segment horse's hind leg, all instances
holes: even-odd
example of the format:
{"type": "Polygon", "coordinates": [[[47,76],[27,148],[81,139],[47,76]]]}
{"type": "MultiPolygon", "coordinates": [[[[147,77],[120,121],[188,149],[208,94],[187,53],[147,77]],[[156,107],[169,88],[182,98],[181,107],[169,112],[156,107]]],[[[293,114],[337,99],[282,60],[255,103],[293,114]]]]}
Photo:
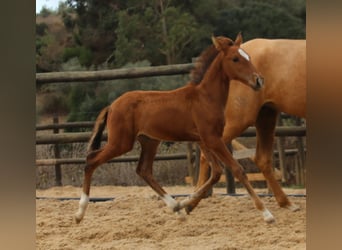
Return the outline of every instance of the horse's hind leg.
{"type": "Polygon", "coordinates": [[[299,207],[291,203],[279,184],[274,175],[272,163],[273,146],[274,138],[274,133],[276,125],[276,122],[278,115],[277,111],[271,108],[267,107],[263,107],[260,111],[256,122],[257,136],[257,144],[256,149],[255,162],[265,177],[269,186],[272,190],[275,197],[280,207],[284,207],[289,209],[295,211],[299,209],[299,207]]]}
{"type": "Polygon", "coordinates": [[[178,207],[178,202],[171,197],[159,184],[154,178],[152,173],[153,163],[160,141],[150,138],[144,135],[141,135],[137,138],[141,145],[141,152],[136,172],[161,198],[166,204],[170,208],[174,211],[176,211],[178,207]]]}
{"type": "Polygon", "coordinates": [[[84,169],[84,173],[83,190],[79,204],[79,208],[77,213],[75,215],[75,220],[77,224],[83,219],[87,206],[89,202],[89,196],[90,190],[91,178],[94,172],[97,167],[113,158],[123,154],[130,150],[133,146],[133,142],[126,142],[128,143],[123,143],[119,146],[115,147],[114,145],[108,143],[101,149],[90,152],[87,157],[86,161],[86,165],[84,169]]]}

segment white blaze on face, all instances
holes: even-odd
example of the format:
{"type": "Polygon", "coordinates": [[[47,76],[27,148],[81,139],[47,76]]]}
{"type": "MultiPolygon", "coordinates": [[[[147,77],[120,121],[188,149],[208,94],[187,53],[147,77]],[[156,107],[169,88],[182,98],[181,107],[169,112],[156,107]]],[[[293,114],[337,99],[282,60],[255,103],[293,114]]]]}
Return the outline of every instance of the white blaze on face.
{"type": "Polygon", "coordinates": [[[243,57],[248,61],[250,61],[250,57],[249,56],[243,49],[239,48],[238,51],[242,57],[243,57]]]}

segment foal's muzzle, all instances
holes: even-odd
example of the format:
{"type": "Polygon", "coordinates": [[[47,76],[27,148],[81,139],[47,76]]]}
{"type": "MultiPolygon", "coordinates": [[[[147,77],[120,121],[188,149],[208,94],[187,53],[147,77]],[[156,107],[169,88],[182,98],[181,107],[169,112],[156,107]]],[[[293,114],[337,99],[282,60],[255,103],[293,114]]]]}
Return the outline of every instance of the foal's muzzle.
{"type": "Polygon", "coordinates": [[[254,90],[259,90],[263,87],[264,83],[264,79],[263,77],[259,75],[255,75],[255,81],[254,90]]]}

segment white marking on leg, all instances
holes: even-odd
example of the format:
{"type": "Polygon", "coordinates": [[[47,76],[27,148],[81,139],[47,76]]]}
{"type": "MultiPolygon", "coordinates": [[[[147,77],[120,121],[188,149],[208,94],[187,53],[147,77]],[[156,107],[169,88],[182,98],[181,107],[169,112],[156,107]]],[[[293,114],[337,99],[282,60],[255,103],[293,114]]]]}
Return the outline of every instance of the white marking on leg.
{"type": "Polygon", "coordinates": [[[79,223],[82,219],[84,216],[87,206],[89,202],[89,196],[84,193],[82,193],[81,196],[79,203],[79,208],[76,214],[75,215],[76,222],[79,223]]]}
{"type": "Polygon", "coordinates": [[[192,198],[191,199],[191,195],[185,198],[186,199],[181,200],[179,204],[181,208],[183,208],[189,205],[192,198]]]}
{"type": "Polygon", "coordinates": [[[199,196],[198,192],[196,192],[190,195],[186,198],[181,201],[180,202],[179,204],[181,208],[183,208],[191,204],[195,199],[199,197],[199,196]]]}
{"type": "Polygon", "coordinates": [[[262,213],[265,221],[268,223],[272,223],[275,222],[275,219],[271,213],[268,209],[265,209],[262,213]]]}
{"type": "Polygon", "coordinates": [[[165,202],[165,203],[167,206],[173,210],[178,206],[178,202],[168,194],[165,194],[165,195],[160,198],[165,202]]]}

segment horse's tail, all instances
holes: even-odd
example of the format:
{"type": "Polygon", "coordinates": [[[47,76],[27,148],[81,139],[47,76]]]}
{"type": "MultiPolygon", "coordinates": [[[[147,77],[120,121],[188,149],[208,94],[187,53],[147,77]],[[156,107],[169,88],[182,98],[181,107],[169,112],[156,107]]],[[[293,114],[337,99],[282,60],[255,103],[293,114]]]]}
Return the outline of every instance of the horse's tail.
{"type": "Polygon", "coordinates": [[[88,145],[87,151],[90,152],[96,150],[100,148],[102,135],[106,125],[107,118],[109,107],[110,106],[108,106],[103,109],[102,109],[100,113],[96,119],[94,127],[91,138],[88,145]]]}

